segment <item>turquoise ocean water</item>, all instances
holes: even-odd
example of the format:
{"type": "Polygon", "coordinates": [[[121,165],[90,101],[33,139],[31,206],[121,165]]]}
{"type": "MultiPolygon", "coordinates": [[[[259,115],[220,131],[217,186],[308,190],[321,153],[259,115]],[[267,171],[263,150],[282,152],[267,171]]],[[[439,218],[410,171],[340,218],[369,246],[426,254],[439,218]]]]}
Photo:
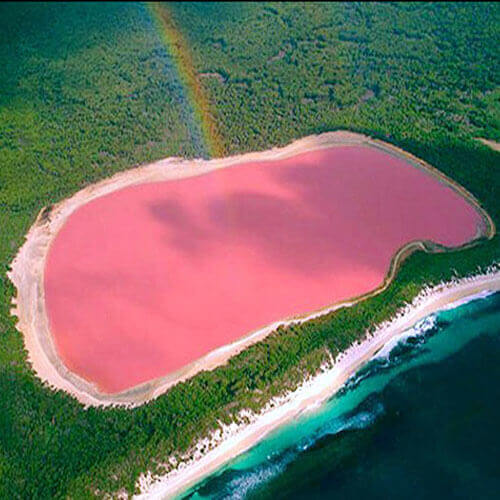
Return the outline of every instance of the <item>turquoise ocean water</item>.
{"type": "Polygon", "coordinates": [[[323,498],[442,498],[500,498],[500,300],[500,292],[430,316],[410,330],[392,349],[387,348],[351,378],[340,392],[315,411],[304,414],[276,431],[259,444],[231,462],[185,494],[184,498],[197,499],[289,498],[300,499],[323,498]]]}

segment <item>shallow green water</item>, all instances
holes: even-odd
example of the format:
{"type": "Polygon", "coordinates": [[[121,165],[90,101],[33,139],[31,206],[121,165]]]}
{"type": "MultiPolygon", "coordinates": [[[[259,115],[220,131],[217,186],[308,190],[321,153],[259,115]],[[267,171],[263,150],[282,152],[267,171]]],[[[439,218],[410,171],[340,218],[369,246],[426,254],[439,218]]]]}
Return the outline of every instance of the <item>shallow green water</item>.
{"type": "Polygon", "coordinates": [[[500,294],[498,293],[431,316],[411,330],[392,349],[385,349],[349,381],[341,392],[315,411],[306,414],[276,432],[194,488],[186,497],[191,499],[254,498],[461,498],[495,498],[500,490],[500,434],[498,430],[500,411],[500,294]]]}

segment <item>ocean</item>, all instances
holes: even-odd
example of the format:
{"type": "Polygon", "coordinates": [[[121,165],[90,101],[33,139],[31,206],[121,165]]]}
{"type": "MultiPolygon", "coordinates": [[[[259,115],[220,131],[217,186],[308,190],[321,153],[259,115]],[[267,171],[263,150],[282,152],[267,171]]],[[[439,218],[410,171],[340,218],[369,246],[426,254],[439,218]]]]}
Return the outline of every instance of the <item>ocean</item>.
{"type": "Polygon", "coordinates": [[[194,487],[182,497],[192,499],[303,499],[326,498],[355,499],[426,498],[481,499],[498,498],[500,490],[500,434],[498,427],[500,412],[500,292],[470,301],[426,318],[382,350],[347,382],[343,389],[320,407],[298,417],[194,487]]]}

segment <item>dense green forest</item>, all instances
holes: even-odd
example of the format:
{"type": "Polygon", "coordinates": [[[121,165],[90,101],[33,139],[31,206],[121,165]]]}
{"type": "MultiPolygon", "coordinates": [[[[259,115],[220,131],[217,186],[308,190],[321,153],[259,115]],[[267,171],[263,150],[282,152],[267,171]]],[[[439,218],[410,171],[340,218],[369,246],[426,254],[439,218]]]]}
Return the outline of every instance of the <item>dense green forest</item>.
{"type": "MultiPolygon", "coordinates": [[[[206,156],[208,151],[196,116],[170,54],[145,5],[112,3],[23,4],[1,3],[0,8],[0,340],[0,498],[86,498],[124,489],[132,493],[138,474],[148,469],[161,471],[160,463],[173,452],[181,453],[203,435],[244,408],[260,409],[271,397],[297,385],[307,373],[314,373],[330,353],[334,355],[363,335],[370,326],[389,317],[427,283],[470,273],[500,260],[498,237],[466,250],[434,255],[416,253],[406,261],[392,286],[381,295],[300,326],[285,327],[240,354],[224,366],[180,384],[151,403],[134,410],[85,408],[66,394],[45,388],[28,364],[22,338],[9,311],[14,290],[5,274],[39,210],[114,172],[166,156],[206,156]]],[[[500,184],[499,155],[475,140],[476,136],[500,140],[500,6],[494,3],[368,4],[351,3],[227,4],[180,3],[164,5],[184,36],[228,154],[286,144],[298,137],[329,130],[350,129],[389,141],[428,161],[469,189],[500,225],[500,184]]]]}

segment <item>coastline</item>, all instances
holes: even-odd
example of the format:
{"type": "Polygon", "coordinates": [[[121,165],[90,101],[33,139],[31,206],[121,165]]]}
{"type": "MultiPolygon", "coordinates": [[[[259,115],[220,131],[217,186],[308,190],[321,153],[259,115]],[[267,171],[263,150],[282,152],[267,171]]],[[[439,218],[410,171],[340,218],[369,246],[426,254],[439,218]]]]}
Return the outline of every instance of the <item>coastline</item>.
{"type": "Polygon", "coordinates": [[[476,298],[484,297],[488,292],[492,293],[500,291],[500,270],[498,266],[489,268],[485,273],[448,282],[423,290],[412,303],[403,308],[393,319],[378,326],[375,331],[362,342],[352,346],[341,354],[333,363],[331,367],[324,367],[320,373],[308,379],[296,390],[284,396],[274,399],[258,414],[245,413],[240,416],[250,423],[231,424],[217,431],[209,438],[200,441],[191,452],[192,458],[188,458],[179,464],[170,459],[166,461],[177,467],[164,475],[153,478],[150,473],[141,476],[136,484],[140,493],[133,498],[142,499],[172,498],[185,492],[225,464],[255,445],[272,431],[303,413],[313,410],[335,394],[352,375],[365,363],[372,358],[390,342],[424,318],[440,310],[456,307],[476,298]]]}
{"type": "Polygon", "coordinates": [[[23,335],[29,361],[37,375],[50,386],[67,392],[86,406],[120,405],[130,407],[143,404],[162,394],[175,384],[191,377],[203,370],[209,370],[221,365],[247,347],[263,339],[279,325],[305,321],[339,308],[349,306],[383,291],[390,285],[401,263],[409,254],[418,249],[430,252],[449,249],[421,241],[410,242],[395,253],[383,282],[375,289],[363,295],[332,304],[320,310],[284,319],[250,332],[242,337],[209,353],[178,371],[142,384],[121,393],[107,394],[99,392],[95,385],[68,370],[58,355],[50,332],[44,297],[44,267],[51,243],[69,216],[81,206],[99,197],[128,186],[198,176],[219,169],[231,167],[252,161],[269,161],[286,158],[305,152],[338,146],[357,145],[376,148],[403,159],[413,167],[422,169],[458,193],[478,211],[482,219],[482,226],[475,238],[463,247],[475,244],[478,237],[491,238],[495,233],[494,223],[475,198],[465,189],[433,167],[399,148],[363,135],[344,131],[336,131],[300,139],[282,148],[275,148],[267,151],[243,154],[222,159],[206,160],[186,160],[178,158],[170,158],[122,172],[85,188],[54,206],[43,209],[26,236],[26,240],[12,264],[12,271],[7,274],[17,290],[17,297],[13,302],[12,314],[18,317],[17,328],[23,335]]]}

